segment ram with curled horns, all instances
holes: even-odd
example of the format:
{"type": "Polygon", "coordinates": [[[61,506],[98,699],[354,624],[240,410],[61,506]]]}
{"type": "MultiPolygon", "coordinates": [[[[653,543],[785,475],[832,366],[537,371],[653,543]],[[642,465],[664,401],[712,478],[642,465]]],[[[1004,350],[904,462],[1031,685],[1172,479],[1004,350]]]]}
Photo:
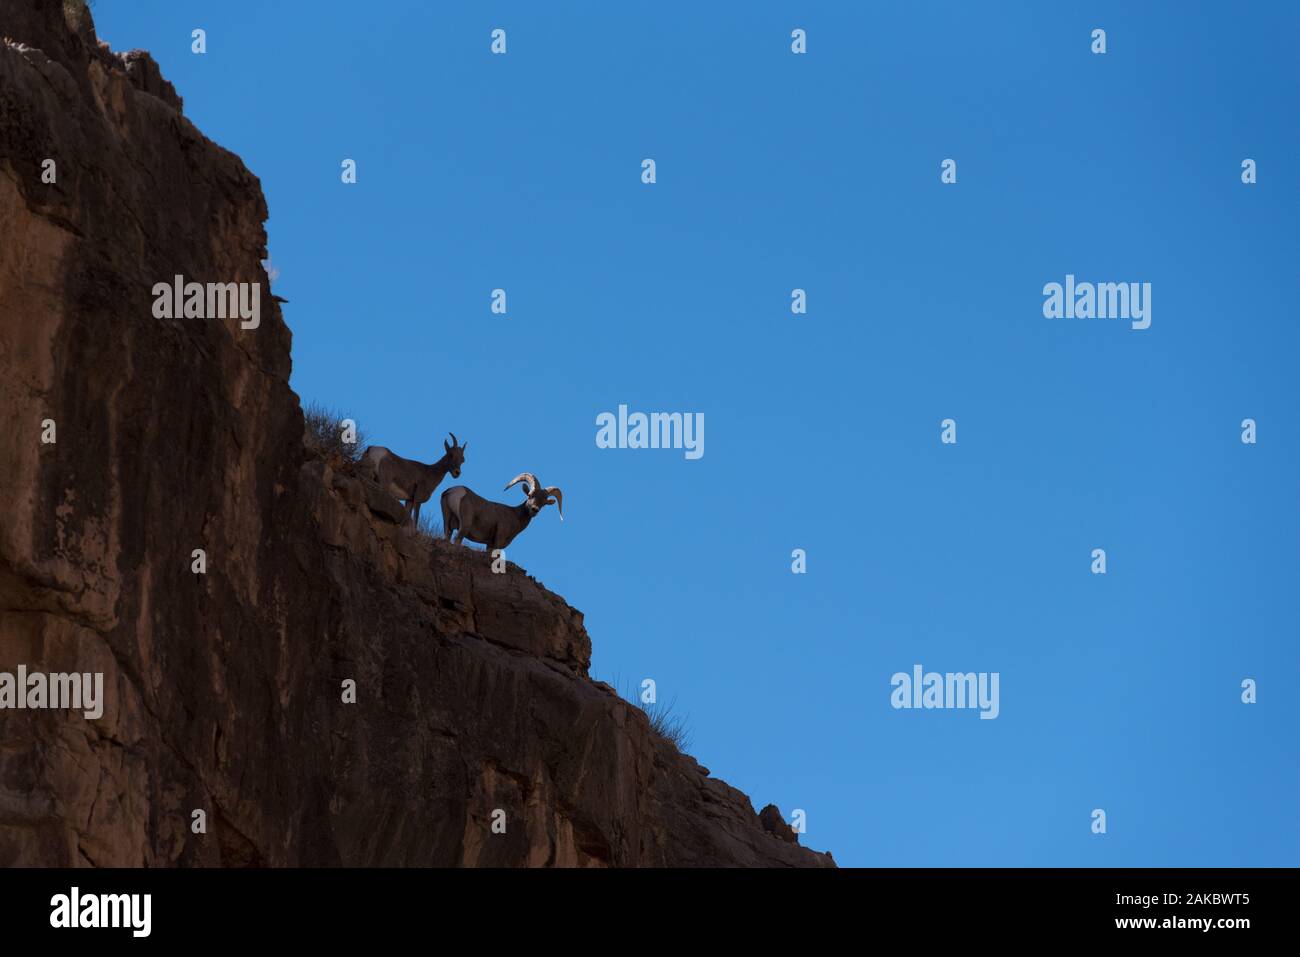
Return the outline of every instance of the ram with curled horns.
{"type": "Polygon", "coordinates": [[[524,472],[512,479],[505,490],[523,482],[524,502],[513,506],[486,500],[465,486],[455,486],[446,490],[440,498],[445,539],[452,540],[453,532],[458,532],[455,543],[463,543],[465,539],[485,545],[489,553],[506,548],[529,524],[535,515],[546,505],[555,504],[563,521],[562,492],[558,487],[543,487],[533,474],[524,472]]]}

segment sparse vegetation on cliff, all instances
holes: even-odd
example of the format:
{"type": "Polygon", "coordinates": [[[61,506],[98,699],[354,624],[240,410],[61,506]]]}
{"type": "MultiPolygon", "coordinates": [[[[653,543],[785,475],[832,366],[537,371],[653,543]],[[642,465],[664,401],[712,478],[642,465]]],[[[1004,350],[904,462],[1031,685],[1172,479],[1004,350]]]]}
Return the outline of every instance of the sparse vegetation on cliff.
{"type": "Polygon", "coordinates": [[[334,453],[351,462],[357,462],[367,443],[365,433],[354,426],[350,432],[345,427],[344,423],[351,420],[346,416],[314,400],[303,407],[305,426],[304,440],[313,448],[326,455],[334,453]],[[352,438],[351,442],[345,441],[345,437],[352,438]]]}
{"type": "Polygon", "coordinates": [[[623,697],[644,712],[649,720],[652,731],[669,742],[681,753],[687,753],[691,740],[691,735],[688,717],[676,711],[676,697],[666,703],[656,700],[652,702],[643,702],[640,687],[634,683],[626,687],[616,683],[615,687],[620,688],[623,697]]]}
{"type": "Polygon", "coordinates": [[[441,539],[443,532],[443,525],[433,512],[422,512],[414,531],[417,537],[429,540],[436,540],[441,539]]]}

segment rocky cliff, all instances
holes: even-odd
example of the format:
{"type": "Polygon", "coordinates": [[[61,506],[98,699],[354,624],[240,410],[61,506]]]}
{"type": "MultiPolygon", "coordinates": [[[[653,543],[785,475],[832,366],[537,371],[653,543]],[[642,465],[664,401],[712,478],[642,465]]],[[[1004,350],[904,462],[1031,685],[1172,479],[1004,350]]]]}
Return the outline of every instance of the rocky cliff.
{"type": "Polygon", "coordinates": [[[266,205],[257,177],[184,118],[181,100],[146,53],[115,54],[98,42],[84,7],[59,0],[0,0],[0,409],[0,671],[104,673],[104,714],[96,721],[70,710],[0,710],[0,865],[155,865],[830,865],[830,857],[801,848],[770,811],[762,824],[750,801],[653,732],[644,714],[587,674],[591,645],[580,614],[517,568],[493,575],[483,554],[425,540],[393,523],[393,501],[348,471],[347,462],[305,446],[303,415],[289,380],[291,336],[277,304],[264,294],[260,327],[245,330],[237,319],[155,319],[153,286],[177,276],[265,285],[266,205]],[[195,573],[195,549],[204,550],[206,573],[195,573]],[[355,682],[356,703],[343,701],[348,681],[355,682]],[[506,832],[491,827],[499,809],[506,832]]]}

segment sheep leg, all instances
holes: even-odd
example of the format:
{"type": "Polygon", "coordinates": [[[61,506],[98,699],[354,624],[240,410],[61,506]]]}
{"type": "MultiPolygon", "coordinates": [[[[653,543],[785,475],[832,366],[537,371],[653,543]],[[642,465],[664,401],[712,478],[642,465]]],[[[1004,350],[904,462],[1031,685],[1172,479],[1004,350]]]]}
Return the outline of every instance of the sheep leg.
{"type": "Polygon", "coordinates": [[[447,505],[445,497],[441,497],[439,503],[441,511],[444,539],[448,541],[452,539],[453,531],[457,528],[457,523],[450,510],[447,505]]]}
{"type": "Polygon", "coordinates": [[[408,522],[418,526],[419,506],[419,490],[418,485],[413,486],[405,501],[408,522]]]}

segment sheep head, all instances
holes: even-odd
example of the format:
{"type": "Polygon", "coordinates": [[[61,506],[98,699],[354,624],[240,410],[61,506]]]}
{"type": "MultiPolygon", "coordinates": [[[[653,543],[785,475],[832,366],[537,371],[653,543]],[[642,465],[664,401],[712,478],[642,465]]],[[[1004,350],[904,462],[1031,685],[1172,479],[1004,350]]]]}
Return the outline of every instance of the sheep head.
{"type": "Polygon", "coordinates": [[[453,478],[459,478],[461,469],[464,463],[466,444],[461,446],[453,433],[449,433],[451,440],[450,446],[444,439],[444,448],[449,459],[450,471],[453,478]]]}
{"type": "Polygon", "coordinates": [[[541,509],[547,505],[553,504],[557,506],[561,521],[563,521],[562,504],[562,491],[557,487],[542,487],[533,473],[524,472],[515,477],[505,488],[507,490],[520,482],[524,483],[525,502],[530,514],[535,516],[541,509]]]}

